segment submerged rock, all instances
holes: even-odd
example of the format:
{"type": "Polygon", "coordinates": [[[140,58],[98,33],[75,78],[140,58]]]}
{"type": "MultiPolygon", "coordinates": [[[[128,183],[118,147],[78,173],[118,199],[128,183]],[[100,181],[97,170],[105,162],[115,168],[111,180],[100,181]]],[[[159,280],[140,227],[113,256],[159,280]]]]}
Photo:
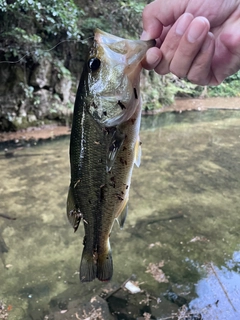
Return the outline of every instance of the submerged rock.
{"type": "Polygon", "coordinates": [[[99,296],[93,296],[89,302],[85,303],[81,302],[81,299],[72,301],[67,305],[61,305],[61,309],[49,315],[48,319],[54,320],[58,320],[75,319],[82,320],[86,319],[91,320],[113,320],[115,319],[111,314],[109,310],[107,301],[99,296]]]}

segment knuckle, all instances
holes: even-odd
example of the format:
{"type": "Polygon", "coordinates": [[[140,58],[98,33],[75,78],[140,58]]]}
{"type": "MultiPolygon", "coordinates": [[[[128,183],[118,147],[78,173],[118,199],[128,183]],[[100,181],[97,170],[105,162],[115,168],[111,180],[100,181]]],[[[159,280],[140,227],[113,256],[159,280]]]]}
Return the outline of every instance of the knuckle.
{"type": "Polygon", "coordinates": [[[166,56],[167,55],[171,55],[173,56],[175,54],[179,44],[177,40],[176,42],[175,39],[172,39],[172,42],[171,39],[166,39],[168,40],[164,40],[164,44],[162,48],[162,49],[166,56]]]}
{"type": "Polygon", "coordinates": [[[153,70],[160,75],[165,75],[170,72],[168,71],[170,70],[168,70],[164,68],[159,65],[153,70]]]}
{"type": "Polygon", "coordinates": [[[191,83],[203,86],[208,84],[209,81],[204,77],[203,79],[201,76],[200,76],[196,74],[191,75],[191,74],[187,76],[187,78],[191,83]]]}
{"type": "Polygon", "coordinates": [[[187,72],[183,70],[180,70],[175,68],[170,65],[169,70],[169,71],[175,75],[179,78],[185,78],[187,74],[187,72]]]}
{"type": "Polygon", "coordinates": [[[203,86],[208,84],[210,80],[210,76],[211,72],[210,68],[205,65],[199,61],[195,61],[195,62],[191,67],[187,75],[188,80],[193,83],[196,84],[201,85],[203,86]]]}

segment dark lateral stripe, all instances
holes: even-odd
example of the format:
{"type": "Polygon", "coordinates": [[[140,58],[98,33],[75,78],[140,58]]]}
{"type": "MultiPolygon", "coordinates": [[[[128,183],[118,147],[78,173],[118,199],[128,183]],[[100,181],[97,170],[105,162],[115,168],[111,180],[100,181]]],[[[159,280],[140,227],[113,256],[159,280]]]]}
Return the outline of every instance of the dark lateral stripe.
{"type": "Polygon", "coordinates": [[[135,87],[134,90],[135,99],[138,99],[137,91],[135,87]]]}
{"type": "Polygon", "coordinates": [[[106,185],[102,185],[101,187],[100,185],[100,201],[101,203],[104,199],[104,186],[106,185]]]}

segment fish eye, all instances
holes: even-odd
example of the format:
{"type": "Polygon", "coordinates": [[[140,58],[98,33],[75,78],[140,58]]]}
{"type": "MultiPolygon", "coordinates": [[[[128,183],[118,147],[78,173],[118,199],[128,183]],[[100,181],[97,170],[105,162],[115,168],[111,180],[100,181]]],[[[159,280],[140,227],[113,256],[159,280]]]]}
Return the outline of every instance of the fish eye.
{"type": "Polygon", "coordinates": [[[90,58],[88,62],[88,66],[91,71],[95,71],[98,70],[101,64],[101,62],[98,58],[94,57],[92,58],[90,58]]]}

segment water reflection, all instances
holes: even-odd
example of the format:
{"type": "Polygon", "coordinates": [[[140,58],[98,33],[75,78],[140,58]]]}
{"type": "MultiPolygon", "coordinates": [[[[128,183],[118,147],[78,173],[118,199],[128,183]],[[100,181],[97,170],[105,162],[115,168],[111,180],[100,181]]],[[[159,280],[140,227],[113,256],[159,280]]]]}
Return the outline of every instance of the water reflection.
{"type": "Polygon", "coordinates": [[[207,276],[200,280],[196,285],[196,291],[198,298],[194,299],[190,304],[191,309],[201,311],[203,318],[207,320],[218,319],[236,319],[240,318],[239,302],[240,292],[240,278],[239,273],[232,270],[230,270],[225,267],[219,268],[210,263],[206,268],[207,276]]]}
{"type": "Polygon", "coordinates": [[[76,312],[80,317],[86,303],[95,295],[106,289],[114,290],[134,273],[144,292],[134,296],[118,292],[110,302],[111,311],[118,310],[113,319],[131,319],[136,319],[146,312],[151,313],[153,319],[164,319],[178,313],[179,305],[168,300],[164,294],[169,290],[184,298],[196,314],[201,313],[204,319],[235,320],[239,318],[240,292],[239,262],[240,204],[240,113],[236,111],[211,111],[202,113],[195,112],[179,114],[171,113],[143,119],[141,137],[143,144],[141,168],[134,170],[129,208],[129,214],[124,230],[119,231],[117,223],[114,227],[111,238],[114,266],[114,277],[110,284],[95,282],[88,284],[79,284],[78,268],[82,249],[83,229],[74,234],[65,216],[65,203],[69,181],[68,138],[30,148],[24,148],[16,151],[13,157],[7,158],[1,152],[0,163],[1,176],[0,193],[0,213],[18,218],[14,221],[0,217],[0,233],[4,242],[0,242],[0,298],[9,308],[9,319],[76,319],[76,312]],[[151,271],[153,266],[166,277],[164,282],[158,282],[151,271]],[[124,305],[120,309],[120,304],[126,297],[131,308],[124,305]],[[148,296],[154,297],[147,301],[148,296]]]}

